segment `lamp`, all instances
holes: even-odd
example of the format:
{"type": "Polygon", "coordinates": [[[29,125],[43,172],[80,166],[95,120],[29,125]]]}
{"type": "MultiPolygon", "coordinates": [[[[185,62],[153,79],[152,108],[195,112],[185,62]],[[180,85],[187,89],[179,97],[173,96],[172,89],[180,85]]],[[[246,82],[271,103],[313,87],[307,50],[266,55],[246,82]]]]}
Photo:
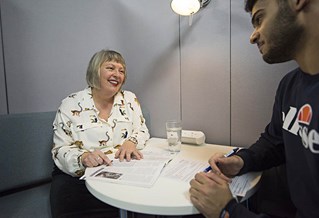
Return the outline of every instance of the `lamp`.
{"type": "Polygon", "coordinates": [[[172,0],[171,5],[172,10],[176,13],[183,16],[189,16],[194,14],[200,10],[202,8],[206,7],[209,3],[212,0],[172,0]]]}

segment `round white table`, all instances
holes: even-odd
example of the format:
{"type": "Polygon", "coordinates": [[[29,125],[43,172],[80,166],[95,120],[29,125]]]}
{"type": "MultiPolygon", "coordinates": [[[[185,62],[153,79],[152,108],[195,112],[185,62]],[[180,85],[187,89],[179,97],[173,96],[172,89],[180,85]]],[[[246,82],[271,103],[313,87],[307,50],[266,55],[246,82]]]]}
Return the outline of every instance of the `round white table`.
{"type": "MultiPolygon", "coordinates": [[[[199,213],[189,200],[189,183],[160,176],[156,182],[151,188],[147,188],[129,185],[111,183],[95,180],[86,180],[86,186],[91,193],[97,198],[110,205],[129,211],[147,214],[160,215],[186,215],[197,214],[199,213]]],[[[209,144],[199,145],[184,145],[183,143],[181,150],[169,164],[172,164],[176,161],[183,159],[192,160],[207,161],[212,154],[218,152],[228,153],[233,147],[209,144]]],[[[166,149],[167,144],[166,139],[152,138],[147,142],[147,147],[154,146],[166,149]]],[[[254,188],[260,178],[260,174],[252,181],[254,188]]]]}

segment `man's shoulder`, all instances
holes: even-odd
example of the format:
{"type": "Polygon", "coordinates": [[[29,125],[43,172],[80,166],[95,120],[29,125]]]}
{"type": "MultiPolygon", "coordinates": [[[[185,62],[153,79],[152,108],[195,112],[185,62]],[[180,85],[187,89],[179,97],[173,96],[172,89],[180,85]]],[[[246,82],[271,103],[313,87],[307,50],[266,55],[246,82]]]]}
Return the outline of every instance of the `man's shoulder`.
{"type": "Polygon", "coordinates": [[[288,85],[289,84],[293,83],[298,80],[298,78],[302,73],[301,69],[300,68],[296,68],[292,70],[285,75],[281,80],[279,85],[279,89],[280,87],[284,87],[288,85]]]}
{"type": "Polygon", "coordinates": [[[282,80],[290,80],[294,78],[299,74],[303,72],[301,70],[298,66],[298,68],[296,68],[292,70],[285,75],[282,80]]]}

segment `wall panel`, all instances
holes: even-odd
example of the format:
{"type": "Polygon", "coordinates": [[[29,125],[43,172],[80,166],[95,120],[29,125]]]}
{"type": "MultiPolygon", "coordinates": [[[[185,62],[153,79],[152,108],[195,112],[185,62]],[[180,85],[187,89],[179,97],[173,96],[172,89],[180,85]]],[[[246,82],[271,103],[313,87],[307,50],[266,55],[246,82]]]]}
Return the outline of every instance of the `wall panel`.
{"type": "MultiPolygon", "coordinates": [[[[3,59],[3,55],[2,40],[2,36],[1,31],[2,27],[0,22],[0,114],[7,114],[7,105],[6,92],[5,79],[5,75],[3,59]]],[[[2,10],[1,7],[1,3],[0,5],[0,15],[2,10]]],[[[0,21],[1,23],[1,19],[0,21]]]]}
{"type": "Polygon", "coordinates": [[[128,73],[128,80],[125,87],[135,92],[139,98],[143,107],[150,113],[150,129],[153,136],[162,137],[166,137],[165,122],[166,120],[180,117],[180,78],[179,53],[178,16],[172,12],[170,5],[167,1],[149,0],[137,0],[131,1],[122,0],[123,4],[126,10],[128,20],[125,29],[125,34],[122,41],[127,43],[123,47],[123,51],[127,57],[128,73]]]}
{"type": "Polygon", "coordinates": [[[230,1],[212,1],[208,6],[194,15],[192,26],[188,26],[188,19],[184,17],[181,18],[181,50],[182,106],[182,115],[183,125],[185,129],[200,130],[204,132],[206,136],[206,142],[221,144],[229,144],[230,140],[230,44],[230,31],[229,27],[230,5],[230,1]]]}

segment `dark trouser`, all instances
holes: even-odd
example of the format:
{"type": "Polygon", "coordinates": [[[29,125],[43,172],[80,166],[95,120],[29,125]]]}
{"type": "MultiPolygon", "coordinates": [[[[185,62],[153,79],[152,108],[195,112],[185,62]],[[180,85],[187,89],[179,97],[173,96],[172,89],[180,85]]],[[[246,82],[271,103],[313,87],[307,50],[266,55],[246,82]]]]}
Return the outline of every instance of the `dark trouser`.
{"type": "Polygon", "coordinates": [[[295,217],[296,213],[296,209],[291,201],[287,182],[286,171],[285,165],[280,165],[282,166],[272,168],[264,171],[260,182],[260,186],[257,192],[249,199],[250,209],[257,213],[264,213],[270,215],[271,217],[290,218],[295,217]]]}
{"type": "Polygon", "coordinates": [[[104,217],[115,218],[119,217],[119,209],[109,205],[99,200],[92,195],[87,189],[85,185],[85,181],[79,179],[66,174],[60,171],[56,166],[52,174],[52,183],[50,193],[50,199],[52,218],[95,218],[104,217]]]}

